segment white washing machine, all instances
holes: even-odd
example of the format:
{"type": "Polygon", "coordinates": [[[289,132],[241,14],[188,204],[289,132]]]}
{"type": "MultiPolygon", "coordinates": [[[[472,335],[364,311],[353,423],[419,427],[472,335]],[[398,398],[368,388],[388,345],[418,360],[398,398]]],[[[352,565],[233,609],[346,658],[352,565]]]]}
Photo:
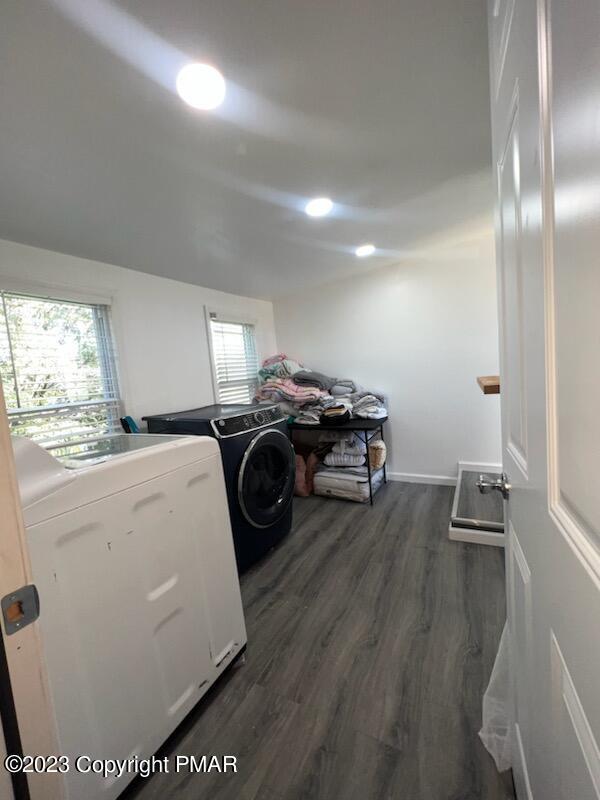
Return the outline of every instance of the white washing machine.
{"type": "MultiPolygon", "coordinates": [[[[105,437],[82,454],[69,447],[52,455],[29,440],[12,437],[35,584],[40,597],[40,623],[62,754],[103,759],[144,758],[153,754],[220,675],[245,648],[246,636],[219,446],[214,438],[133,434],[105,437]]],[[[135,775],[128,772],[118,779],[71,771],[63,777],[68,800],[113,800],[135,775]]]]}

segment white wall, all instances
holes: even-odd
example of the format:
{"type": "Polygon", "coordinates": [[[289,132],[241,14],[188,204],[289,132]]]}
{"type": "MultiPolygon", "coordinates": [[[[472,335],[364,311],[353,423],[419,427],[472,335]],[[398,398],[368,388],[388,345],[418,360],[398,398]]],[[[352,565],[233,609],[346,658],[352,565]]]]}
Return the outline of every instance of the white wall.
{"type": "Polygon", "coordinates": [[[274,301],[278,348],[309,366],[336,377],[351,377],[366,386],[384,391],[389,401],[388,443],[391,448],[389,468],[395,475],[456,476],[457,461],[501,462],[499,397],[483,395],[476,383],[476,376],[498,373],[498,345],[494,249],[491,219],[484,217],[416,249],[397,265],[367,272],[361,276],[274,301]]]}
{"type": "Polygon", "coordinates": [[[215,291],[111,265],[0,240],[0,289],[45,290],[54,297],[69,299],[110,299],[124,410],[137,419],[146,414],[201,406],[214,402],[204,306],[226,311],[256,323],[258,355],[263,358],[276,351],[272,303],[215,291]]]}

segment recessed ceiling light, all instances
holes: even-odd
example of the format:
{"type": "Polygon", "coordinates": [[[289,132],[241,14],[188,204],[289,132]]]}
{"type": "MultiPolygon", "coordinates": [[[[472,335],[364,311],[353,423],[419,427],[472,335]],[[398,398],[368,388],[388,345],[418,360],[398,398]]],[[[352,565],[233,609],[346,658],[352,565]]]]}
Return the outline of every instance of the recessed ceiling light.
{"type": "Polygon", "coordinates": [[[331,199],[327,197],[317,197],[319,198],[314,198],[307,202],[305,209],[306,214],[312,217],[322,217],[328,215],[331,211],[333,207],[333,203],[331,199]]]}
{"type": "Polygon", "coordinates": [[[191,63],[182,68],[177,76],[176,85],[178,95],[189,105],[200,110],[212,110],[221,105],[225,97],[226,85],[224,77],[217,69],[210,65],[201,63],[191,63]]]}
{"type": "Polygon", "coordinates": [[[374,245],[370,243],[368,243],[360,246],[355,249],[355,255],[360,258],[368,257],[374,253],[376,249],[374,245]]]}

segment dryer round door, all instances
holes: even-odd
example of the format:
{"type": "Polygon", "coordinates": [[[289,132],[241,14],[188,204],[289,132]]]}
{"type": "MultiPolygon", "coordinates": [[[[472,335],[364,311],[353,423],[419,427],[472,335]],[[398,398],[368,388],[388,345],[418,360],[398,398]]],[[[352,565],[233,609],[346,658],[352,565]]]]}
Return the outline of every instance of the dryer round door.
{"type": "Polygon", "coordinates": [[[293,496],[295,480],[295,453],[287,435],[278,429],[266,429],[252,439],[242,459],[238,480],[238,497],[241,509],[246,519],[256,528],[267,528],[277,522],[285,513],[293,496]]]}

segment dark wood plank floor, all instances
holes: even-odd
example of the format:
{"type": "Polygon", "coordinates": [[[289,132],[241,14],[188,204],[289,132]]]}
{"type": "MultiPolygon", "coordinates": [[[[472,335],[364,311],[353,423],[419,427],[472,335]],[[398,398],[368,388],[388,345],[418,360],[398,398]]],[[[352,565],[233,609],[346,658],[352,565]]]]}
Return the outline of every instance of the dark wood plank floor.
{"type": "Polygon", "coordinates": [[[230,754],[238,756],[238,774],[170,774],[137,781],[126,796],[138,800],[301,800],[503,800],[514,797],[509,777],[500,777],[476,735],[481,723],[481,699],[491,670],[505,616],[503,554],[500,549],[448,541],[447,532],[453,490],[448,487],[392,483],[380,490],[374,507],[315,497],[296,500],[294,531],[283,543],[242,579],[248,634],[247,663],[227,673],[159,754],[230,754]]]}

